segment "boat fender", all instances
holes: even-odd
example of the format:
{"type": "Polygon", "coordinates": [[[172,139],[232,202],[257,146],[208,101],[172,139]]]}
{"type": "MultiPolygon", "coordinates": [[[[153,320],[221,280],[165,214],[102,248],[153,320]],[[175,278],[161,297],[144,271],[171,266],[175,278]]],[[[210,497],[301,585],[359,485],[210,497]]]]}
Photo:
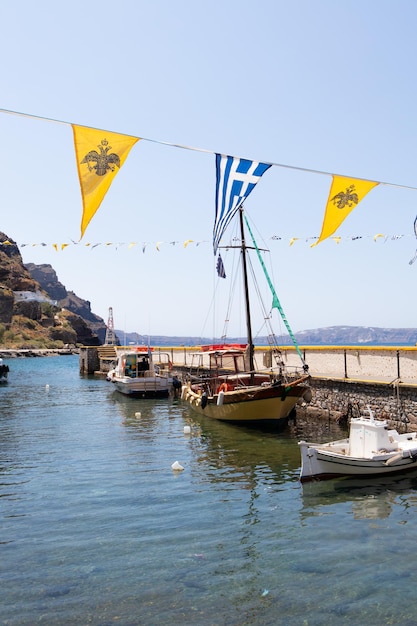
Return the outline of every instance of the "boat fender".
{"type": "Polygon", "coordinates": [[[223,390],[219,392],[217,401],[217,405],[219,406],[223,405],[224,399],[224,392],[223,390]]]}
{"type": "Polygon", "coordinates": [[[310,403],[312,399],[312,391],[309,387],[309,389],[307,389],[305,393],[304,393],[302,397],[303,399],[306,403],[310,403]]]}
{"type": "Polygon", "coordinates": [[[384,464],[386,465],[384,466],[390,466],[394,465],[399,461],[403,459],[403,453],[401,452],[386,460],[384,464]]]}
{"type": "Polygon", "coordinates": [[[188,386],[187,385],[183,385],[182,387],[181,394],[181,399],[184,400],[186,399],[186,395],[188,390],[188,386]]]}
{"type": "Polygon", "coordinates": [[[207,393],[205,392],[203,392],[201,400],[201,406],[203,410],[204,410],[207,405],[208,401],[207,393]]]}

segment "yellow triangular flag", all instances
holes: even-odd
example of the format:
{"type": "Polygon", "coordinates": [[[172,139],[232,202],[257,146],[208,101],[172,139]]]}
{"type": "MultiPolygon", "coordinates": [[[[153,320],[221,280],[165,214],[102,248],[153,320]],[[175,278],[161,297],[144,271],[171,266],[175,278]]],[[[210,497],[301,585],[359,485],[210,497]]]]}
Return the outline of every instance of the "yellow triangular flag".
{"type": "Polygon", "coordinates": [[[333,234],[352,210],[356,207],[369,191],[379,184],[378,182],[355,179],[334,175],[326,207],[321,233],[318,241],[312,244],[311,247],[315,247],[319,243],[333,234]]]}
{"type": "Polygon", "coordinates": [[[115,176],[126,160],[130,150],[140,138],[80,126],[72,125],[78,172],[83,202],[83,212],[81,224],[81,239],[89,223],[99,207],[115,176]]]}

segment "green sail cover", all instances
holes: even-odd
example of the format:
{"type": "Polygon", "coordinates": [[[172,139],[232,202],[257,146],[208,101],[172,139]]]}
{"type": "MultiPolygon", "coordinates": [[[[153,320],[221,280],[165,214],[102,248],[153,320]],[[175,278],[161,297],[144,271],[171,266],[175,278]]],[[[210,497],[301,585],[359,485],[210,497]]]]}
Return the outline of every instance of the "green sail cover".
{"type": "Polygon", "coordinates": [[[269,286],[273,295],[272,308],[276,308],[279,312],[286,327],[290,337],[299,356],[303,364],[304,364],[303,356],[287,319],[281,305],[271,280],[268,273],[259,249],[249,225],[247,218],[244,215],[245,222],[252,239],[253,244],[257,252],[258,257],[266,277],[269,286]]]}

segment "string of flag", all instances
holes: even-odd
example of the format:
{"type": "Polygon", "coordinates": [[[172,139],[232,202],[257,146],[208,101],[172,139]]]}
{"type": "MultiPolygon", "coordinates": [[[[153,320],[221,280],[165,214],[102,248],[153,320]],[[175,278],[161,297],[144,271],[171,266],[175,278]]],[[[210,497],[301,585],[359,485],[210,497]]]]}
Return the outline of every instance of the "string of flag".
{"type": "MultiPolygon", "coordinates": [[[[136,241],[126,242],[88,242],[84,243],[74,241],[62,243],[55,243],[37,242],[16,244],[16,242],[8,240],[0,241],[0,250],[2,246],[12,246],[16,245],[20,248],[29,247],[52,247],[56,252],[63,251],[67,248],[74,246],[83,247],[93,250],[99,247],[108,247],[134,249],[138,249],[143,253],[152,250],[159,252],[166,246],[176,246],[182,249],[186,249],[193,246],[197,247],[211,243],[207,240],[198,241],[191,239],[183,241],[165,241],[141,242],[136,241]]],[[[407,234],[395,235],[387,235],[380,233],[374,235],[338,236],[328,238],[337,244],[348,242],[363,240],[385,243],[392,241],[398,241],[404,238],[414,237],[414,235],[407,234]]],[[[311,247],[311,242],[319,240],[319,236],[302,237],[289,237],[273,235],[266,240],[288,244],[289,247],[306,243],[311,247]]],[[[414,263],[417,258],[417,249],[415,255],[410,264],[414,263]]]]}
{"type": "MultiPolygon", "coordinates": [[[[378,185],[387,185],[406,189],[417,190],[415,187],[388,182],[370,180],[284,164],[263,162],[217,153],[210,150],[123,134],[30,114],[0,108],[0,112],[72,126],[78,176],[82,198],[81,241],[89,224],[100,206],[115,177],[125,162],[132,148],[140,141],[147,141],[178,148],[208,153],[215,155],[216,180],[216,197],[215,218],[213,233],[213,249],[215,255],[221,239],[231,220],[265,173],[273,166],[306,172],[331,176],[331,185],[325,209],[320,235],[310,245],[314,247],[334,234],[353,209],[378,185]]],[[[65,249],[69,244],[52,244],[55,249],[65,249]]],[[[294,237],[291,241],[291,246],[299,239],[294,237]]],[[[341,242],[341,237],[335,239],[337,244],[341,242]]],[[[374,237],[386,237],[378,234],[374,237]]],[[[116,245],[111,243],[98,245],[116,245]]],[[[137,243],[127,244],[133,247],[137,243]]]]}

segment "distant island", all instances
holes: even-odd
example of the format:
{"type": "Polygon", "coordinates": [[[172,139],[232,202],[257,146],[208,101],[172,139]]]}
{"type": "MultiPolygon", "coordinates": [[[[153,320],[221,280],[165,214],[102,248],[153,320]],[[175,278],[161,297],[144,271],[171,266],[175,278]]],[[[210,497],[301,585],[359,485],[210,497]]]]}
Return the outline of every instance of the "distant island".
{"type": "MultiPolygon", "coordinates": [[[[294,333],[298,345],[351,345],[372,346],[379,345],[402,346],[406,345],[413,346],[417,344],[417,328],[406,328],[400,329],[342,325],[302,331],[294,333]]],[[[149,344],[153,346],[183,346],[204,345],[224,342],[223,339],[202,337],[152,335],[148,337],[134,332],[129,333],[119,330],[114,331],[120,343],[126,345],[132,344],[136,345],[149,344]]],[[[280,335],[276,337],[278,345],[282,346],[293,345],[290,337],[286,335],[280,335]]],[[[254,338],[255,345],[269,345],[268,336],[254,338]]],[[[226,343],[245,343],[245,338],[239,337],[228,337],[226,343]]]]}

